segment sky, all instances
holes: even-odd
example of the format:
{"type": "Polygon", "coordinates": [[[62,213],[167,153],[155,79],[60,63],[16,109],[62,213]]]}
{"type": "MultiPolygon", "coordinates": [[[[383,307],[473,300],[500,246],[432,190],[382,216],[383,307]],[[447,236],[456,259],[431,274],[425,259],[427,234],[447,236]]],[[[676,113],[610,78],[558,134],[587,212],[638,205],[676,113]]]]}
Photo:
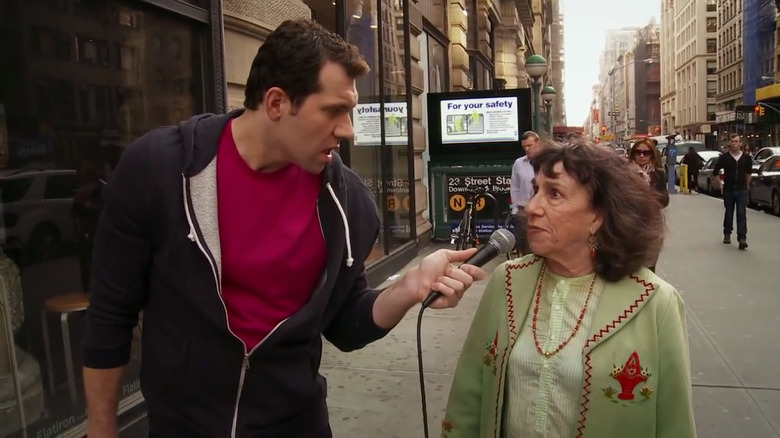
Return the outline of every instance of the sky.
{"type": "Polygon", "coordinates": [[[661,0],[563,0],[564,25],[565,94],[567,126],[581,126],[587,117],[592,97],[592,86],[598,83],[599,59],[604,48],[607,30],[633,26],[643,26],[649,23],[651,17],[655,17],[656,23],[660,23],[661,0]]]}

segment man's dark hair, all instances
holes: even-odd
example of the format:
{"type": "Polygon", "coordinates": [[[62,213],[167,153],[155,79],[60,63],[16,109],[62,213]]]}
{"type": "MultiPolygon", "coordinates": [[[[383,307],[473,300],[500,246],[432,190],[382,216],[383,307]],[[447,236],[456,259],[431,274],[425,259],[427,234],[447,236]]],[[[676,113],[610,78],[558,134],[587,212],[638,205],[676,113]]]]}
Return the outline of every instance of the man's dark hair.
{"type": "Polygon", "coordinates": [[[319,91],[321,86],[319,76],[322,67],[328,62],[339,64],[344,68],[348,76],[354,79],[368,72],[369,68],[356,46],[349,44],[336,34],[329,31],[311,20],[287,20],[271,33],[259,49],[253,61],[246,85],[244,107],[255,111],[262,102],[265,94],[271,87],[279,87],[288,95],[294,107],[298,108],[308,96],[319,91]]]}
{"type": "Polygon", "coordinates": [[[554,166],[561,161],[565,171],[589,191],[591,207],[602,215],[603,223],[595,235],[598,247],[595,263],[596,273],[607,281],[618,281],[653,262],[661,250],[664,238],[665,225],[661,205],[649,186],[638,173],[630,171],[622,158],[607,148],[599,147],[588,140],[581,139],[562,145],[550,144],[538,154],[533,163],[535,171],[551,178],[555,177],[554,166]]]}

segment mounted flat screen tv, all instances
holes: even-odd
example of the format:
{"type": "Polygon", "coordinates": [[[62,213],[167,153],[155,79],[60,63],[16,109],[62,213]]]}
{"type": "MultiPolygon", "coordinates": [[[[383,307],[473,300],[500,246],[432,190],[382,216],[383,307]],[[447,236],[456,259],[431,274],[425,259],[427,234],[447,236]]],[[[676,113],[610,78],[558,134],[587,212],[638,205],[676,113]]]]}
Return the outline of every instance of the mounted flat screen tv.
{"type": "Polygon", "coordinates": [[[431,159],[484,159],[492,156],[498,158],[516,158],[523,152],[519,145],[522,133],[531,129],[531,109],[529,88],[528,89],[486,90],[440,93],[431,93],[427,95],[428,105],[428,130],[431,159]]]}

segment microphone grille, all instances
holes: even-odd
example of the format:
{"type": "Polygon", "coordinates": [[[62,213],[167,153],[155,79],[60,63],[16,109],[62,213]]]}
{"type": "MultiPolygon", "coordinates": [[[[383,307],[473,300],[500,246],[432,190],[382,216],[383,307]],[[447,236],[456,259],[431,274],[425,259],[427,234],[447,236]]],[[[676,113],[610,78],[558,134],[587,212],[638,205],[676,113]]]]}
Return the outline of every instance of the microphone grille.
{"type": "Polygon", "coordinates": [[[510,252],[514,248],[515,244],[515,237],[512,232],[506,229],[498,229],[491,234],[489,242],[495,246],[499,250],[499,254],[505,254],[510,252]]]}

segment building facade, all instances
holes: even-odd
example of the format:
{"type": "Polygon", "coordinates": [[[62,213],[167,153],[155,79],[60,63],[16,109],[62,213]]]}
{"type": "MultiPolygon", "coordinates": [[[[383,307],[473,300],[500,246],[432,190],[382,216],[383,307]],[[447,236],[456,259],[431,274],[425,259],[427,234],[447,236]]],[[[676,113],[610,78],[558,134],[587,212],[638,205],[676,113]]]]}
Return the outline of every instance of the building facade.
{"type": "Polygon", "coordinates": [[[618,140],[617,128],[625,125],[625,103],[621,104],[625,99],[625,94],[621,100],[616,94],[623,88],[625,81],[625,67],[629,65],[624,62],[624,56],[627,52],[632,51],[636,43],[638,27],[628,27],[627,28],[608,30],[605,41],[605,47],[600,58],[599,83],[600,87],[599,107],[603,125],[607,128],[607,137],[612,141],[618,140]]]}
{"type": "MultiPolygon", "coordinates": [[[[0,181],[3,208],[0,261],[0,337],[6,346],[0,354],[0,436],[37,436],[82,437],[86,429],[79,342],[84,326],[84,311],[88,307],[92,238],[101,206],[100,192],[124,150],[139,136],[158,126],[174,124],[196,113],[219,113],[243,107],[245,82],[254,56],[268,34],[286,19],[311,17],[357,46],[372,70],[356,84],[360,95],[359,108],[379,108],[381,123],[353,114],[356,139],[342,142],[340,152],[345,162],[362,177],[376,198],[382,229],[366,267],[370,283],[376,286],[417,255],[418,247],[431,238],[430,192],[427,174],[426,92],[525,87],[530,85],[523,61],[534,52],[551,58],[551,6],[548,1],[474,0],[110,0],[9,0],[0,2],[0,55],[14,64],[0,71],[0,181]]],[[[135,334],[131,359],[122,383],[119,422],[129,435],[145,413],[138,375],[141,355],[138,329],[135,334]]]]}
{"type": "Polygon", "coordinates": [[[677,104],[678,94],[676,68],[677,51],[676,26],[676,12],[674,0],[662,0],[660,44],[661,66],[661,95],[662,133],[667,134],[674,133],[677,129],[678,120],[677,113],[677,104]]]}
{"type": "Polygon", "coordinates": [[[550,78],[551,84],[556,91],[553,107],[553,126],[567,126],[565,103],[565,66],[563,14],[563,10],[562,0],[550,0],[552,16],[551,32],[550,67],[550,78]]]}
{"type": "Polygon", "coordinates": [[[661,118],[661,92],[660,81],[661,71],[663,67],[660,56],[660,27],[652,20],[648,25],[638,32],[637,43],[634,52],[635,63],[634,78],[634,90],[635,98],[634,119],[632,124],[634,136],[639,136],[643,135],[654,136],[662,135],[661,118]]]}
{"type": "Polygon", "coordinates": [[[717,26],[710,25],[717,22],[717,6],[714,0],[708,2],[680,1],[674,3],[674,37],[676,41],[674,63],[676,75],[677,104],[675,109],[676,117],[676,124],[673,129],[687,139],[694,139],[706,142],[714,148],[714,138],[712,134],[712,124],[716,122],[715,114],[717,110],[715,97],[717,86],[717,72],[708,71],[707,66],[717,59],[717,26]]]}

